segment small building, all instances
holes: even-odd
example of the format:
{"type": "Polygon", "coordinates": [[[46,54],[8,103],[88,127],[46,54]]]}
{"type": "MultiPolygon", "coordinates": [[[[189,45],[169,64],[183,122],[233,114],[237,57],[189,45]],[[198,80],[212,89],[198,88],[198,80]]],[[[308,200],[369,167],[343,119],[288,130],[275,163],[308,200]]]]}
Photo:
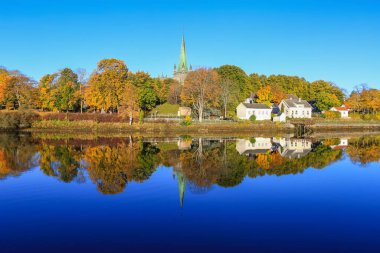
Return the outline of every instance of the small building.
{"type": "Polygon", "coordinates": [[[178,116],[180,117],[191,116],[192,111],[190,107],[179,107],[178,112],[178,116]]]}
{"type": "Polygon", "coordinates": [[[291,95],[286,99],[282,100],[279,107],[286,117],[291,118],[311,118],[312,116],[312,107],[307,101],[297,97],[293,95],[291,95]]]}
{"type": "Polygon", "coordinates": [[[286,122],[286,117],[285,113],[283,113],[278,116],[273,117],[273,122],[286,122]]]}
{"type": "Polygon", "coordinates": [[[249,120],[252,115],[256,115],[256,120],[260,121],[263,120],[271,120],[271,114],[272,110],[269,106],[265,104],[255,103],[240,103],[237,107],[237,117],[240,119],[249,120]]]}
{"type": "Polygon", "coordinates": [[[339,107],[334,107],[329,110],[331,111],[335,111],[340,113],[341,114],[341,118],[349,118],[349,111],[351,110],[344,105],[343,105],[339,107]]]}

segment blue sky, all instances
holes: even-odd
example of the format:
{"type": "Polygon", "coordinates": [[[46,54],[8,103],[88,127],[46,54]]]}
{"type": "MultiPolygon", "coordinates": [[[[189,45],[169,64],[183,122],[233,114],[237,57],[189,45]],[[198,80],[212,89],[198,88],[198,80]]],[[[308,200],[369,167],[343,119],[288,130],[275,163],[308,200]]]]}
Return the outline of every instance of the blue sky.
{"type": "Polygon", "coordinates": [[[216,67],[225,64],[232,64],[242,67],[247,73],[299,75],[310,81],[321,79],[328,80],[350,91],[354,85],[365,83],[373,87],[380,88],[380,0],[265,0],[260,1],[236,0],[164,0],[160,1],[146,0],[106,0],[82,1],[78,0],[42,1],[3,0],[0,4],[0,64],[10,69],[18,69],[37,80],[43,75],[67,67],[75,69],[81,67],[91,72],[100,59],[112,57],[124,60],[132,71],[143,70],[155,76],[160,74],[171,75],[174,64],[178,61],[182,31],[185,31],[189,61],[194,66],[216,67]]]}

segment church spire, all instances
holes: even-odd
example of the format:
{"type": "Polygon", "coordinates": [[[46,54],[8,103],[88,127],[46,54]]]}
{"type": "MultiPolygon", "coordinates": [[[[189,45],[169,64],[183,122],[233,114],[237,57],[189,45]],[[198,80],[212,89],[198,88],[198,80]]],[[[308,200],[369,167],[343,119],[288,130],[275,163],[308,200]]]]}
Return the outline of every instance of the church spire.
{"type": "Polygon", "coordinates": [[[180,57],[179,63],[177,71],[180,72],[188,72],[188,67],[186,51],[185,38],[183,34],[182,39],[182,41],[180,57]]]}

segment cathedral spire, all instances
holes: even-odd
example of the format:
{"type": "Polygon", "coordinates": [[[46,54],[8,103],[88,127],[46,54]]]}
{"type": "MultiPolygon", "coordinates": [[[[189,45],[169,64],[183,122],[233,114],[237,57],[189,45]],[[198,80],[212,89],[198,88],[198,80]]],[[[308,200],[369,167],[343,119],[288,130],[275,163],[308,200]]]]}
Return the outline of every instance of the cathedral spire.
{"type": "Polygon", "coordinates": [[[182,39],[182,41],[180,57],[179,63],[177,71],[180,72],[188,72],[188,67],[186,51],[185,38],[183,34],[182,39]]]}

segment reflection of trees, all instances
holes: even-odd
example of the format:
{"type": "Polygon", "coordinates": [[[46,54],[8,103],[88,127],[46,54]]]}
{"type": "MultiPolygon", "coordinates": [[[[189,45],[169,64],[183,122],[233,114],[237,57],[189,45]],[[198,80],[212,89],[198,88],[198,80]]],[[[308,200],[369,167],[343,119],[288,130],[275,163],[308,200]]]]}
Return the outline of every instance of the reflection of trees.
{"type": "Polygon", "coordinates": [[[37,146],[35,142],[28,136],[22,136],[14,134],[0,134],[0,180],[9,176],[17,176],[35,166],[36,162],[34,158],[36,153],[37,146]]]}
{"type": "Polygon", "coordinates": [[[40,148],[40,158],[39,162],[40,164],[40,168],[46,175],[55,177],[64,182],[70,182],[76,179],[83,181],[83,175],[79,171],[81,155],[80,150],[74,147],[65,145],[61,146],[57,146],[45,144],[42,144],[40,148]]]}
{"type": "Polygon", "coordinates": [[[150,144],[146,143],[135,143],[131,142],[128,144],[122,143],[112,147],[110,146],[97,146],[87,148],[85,152],[85,159],[87,166],[88,173],[91,179],[97,186],[99,191],[106,194],[113,194],[121,192],[124,190],[128,181],[143,181],[149,178],[155,169],[155,160],[158,150],[150,144]]]}
{"type": "Polygon", "coordinates": [[[364,137],[360,138],[350,139],[348,149],[347,147],[346,151],[352,162],[356,163],[367,164],[373,162],[375,162],[380,161],[380,137],[364,137]]]}
{"type": "Polygon", "coordinates": [[[180,155],[181,168],[183,173],[185,174],[186,179],[190,181],[194,184],[200,187],[204,188],[211,187],[217,180],[220,167],[221,158],[220,148],[214,147],[204,148],[204,144],[202,138],[199,138],[198,143],[194,146],[195,150],[185,151],[180,155]]]}
{"type": "MultiPolygon", "coordinates": [[[[266,153],[259,153],[249,156],[239,155],[236,149],[236,142],[210,140],[199,138],[192,144],[189,150],[178,150],[175,143],[161,144],[158,149],[154,144],[128,139],[97,140],[89,142],[80,141],[70,145],[70,141],[55,140],[34,141],[30,138],[7,134],[0,136],[0,179],[12,175],[17,175],[36,165],[35,158],[39,158],[39,165],[44,174],[55,177],[64,182],[84,181],[84,173],[86,169],[90,178],[101,193],[110,194],[122,192],[130,181],[142,182],[148,180],[159,164],[172,167],[180,179],[180,195],[183,196],[184,186],[189,185],[187,189],[193,192],[202,193],[206,192],[214,185],[225,187],[232,187],[240,184],[247,176],[253,178],[268,175],[284,175],[301,173],[310,167],[321,169],[342,158],[343,151],[339,149],[332,149],[329,145],[339,143],[336,139],[315,143],[312,152],[298,159],[292,159],[286,156],[282,156],[279,152],[270,150],[266,153]],[[39,156],[35,155],[39,150],[39,156]]],[[[346,150],[352,161],[364,164],[380,160],[380,137],[374,138],[364,137],[350,140],[350,144],[346,150]]]]}

